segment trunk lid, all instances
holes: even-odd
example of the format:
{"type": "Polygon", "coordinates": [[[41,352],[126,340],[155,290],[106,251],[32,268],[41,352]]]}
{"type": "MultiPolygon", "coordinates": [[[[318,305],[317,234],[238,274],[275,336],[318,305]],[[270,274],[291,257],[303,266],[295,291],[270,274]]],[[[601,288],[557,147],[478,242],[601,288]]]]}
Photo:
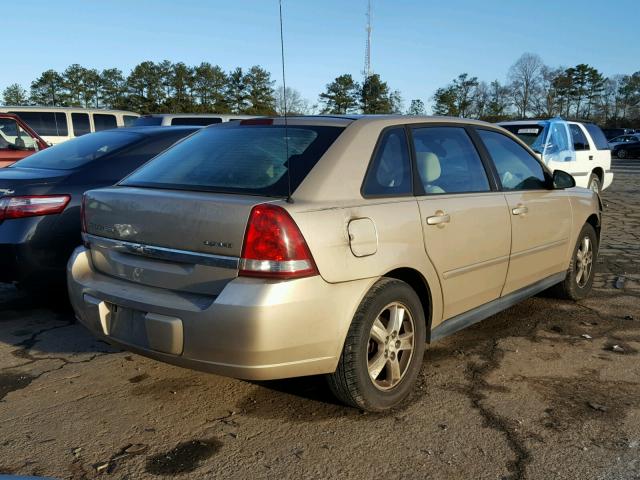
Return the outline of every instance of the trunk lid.
{"type": "Polygon", "coordinates": [[[87,192],[85,203],[85,219],[92,260],[96,269],[104,274],[146,285],[180,291],[210,295],[218,295],[226,284],[238,275],[238,264],[248,218],[254,205],[274,200],[264,197],[129,187],[114,187],[87,192]]]}
{"type": "Polygon", "coordinates": [[[13,167],[8,168],[4,168],[0,170],[0,197],[7,195],[11,195],[44,194],[54,184],[68,176],[73,172],[60,170],[36,169],[13,167]]]}

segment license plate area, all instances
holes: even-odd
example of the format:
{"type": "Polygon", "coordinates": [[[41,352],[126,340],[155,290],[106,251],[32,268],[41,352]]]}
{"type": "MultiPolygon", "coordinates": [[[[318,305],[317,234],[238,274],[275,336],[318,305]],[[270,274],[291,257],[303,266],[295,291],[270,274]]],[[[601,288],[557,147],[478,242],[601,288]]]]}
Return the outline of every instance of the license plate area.
{"type": "Polygon", "coordinates": [[[103,301],[100,309],[101,323],[105,334],[117,341],[140,348],[176,355],[182,355],[184,341],[182,320],[176,317],[146,312],[103,301]]]}

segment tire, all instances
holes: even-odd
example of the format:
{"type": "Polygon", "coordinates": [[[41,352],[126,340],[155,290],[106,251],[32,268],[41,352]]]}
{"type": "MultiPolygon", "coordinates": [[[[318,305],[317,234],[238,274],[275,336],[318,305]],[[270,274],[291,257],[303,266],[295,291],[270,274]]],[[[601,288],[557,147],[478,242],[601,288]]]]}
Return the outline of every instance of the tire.
{"type": "Polygon", "coordinates": [[[628,152],[624,149],[619,149],[616,154],[617,158],[622,159],[628,158],[627,157],[628,152]]]}
{"type": "Polygon", "coordinates": [[[594,173],[592,173],[589,178],[588,184],[588,188],[598,194],[602,193],[601,192],[601,184],[599,176],[594,173]]]}
{"type": "Polygon", "coordinates": [[[593,284],[594,276],[594,268],[597,259],[598,245],[598,241],[596,233],[593,227],[587,223],[583,227],[578,237],[578,240],[573,252],[567,275],[564,281],[555,286],[555,293],[561,298],[577,301],[585,298],[590,292],[593,284]],[[579,257],[585,254],[578,254],[584,250],[584,244],[585,238],[589,240],[591,247],[590,263],[586,272],[584,270],[581,277],[580,272],[583,266],[579,257]]]}
{"type": "Polygon", "coordinates": [[[343,403],[366,411],[377,412],[387,410],[399,405],[412,391],[422,364],[426,340],[426,324],[422,305],[415,291],[406,283],[395,279],[383,278],[374,285],[363,299],[355,314],[348,332],[338,366],[334,373],[326,376],[331,392],[343,403]],[[399,328],[394,328],[391,318],[398,318],[398,313],[405,314],[399,328]],[[408,335],[412,330],[412,338],[408,335]],[[409,341],[413,342],[409,349],[409,341]]]}

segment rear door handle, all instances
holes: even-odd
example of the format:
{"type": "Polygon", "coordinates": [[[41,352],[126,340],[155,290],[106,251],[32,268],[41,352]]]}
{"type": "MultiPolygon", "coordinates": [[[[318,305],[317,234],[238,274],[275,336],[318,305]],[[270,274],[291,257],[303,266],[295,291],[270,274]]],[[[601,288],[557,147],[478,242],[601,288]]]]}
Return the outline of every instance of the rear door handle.
{"type": "Polygon", "coordinates": [[[594,158],[594,157],[595,156],[591,155],[588,157],[591,162],[594,158]]]}
{"type": "Polygon", "coordinates": [[[439,225],[450,222],[450,215],[446,214],[442,211],[437,211],[435,215],[433,216],[427,217],[426,221],[428,225],[439,225]]]}
{"type": "Polygon", "coordinates": [[[527,213],[528,213],[528,207],[527,207],[523,205],[518,205],[517,207],[512,209],[512,214],[515,215],[523,215],[527,213]]]}

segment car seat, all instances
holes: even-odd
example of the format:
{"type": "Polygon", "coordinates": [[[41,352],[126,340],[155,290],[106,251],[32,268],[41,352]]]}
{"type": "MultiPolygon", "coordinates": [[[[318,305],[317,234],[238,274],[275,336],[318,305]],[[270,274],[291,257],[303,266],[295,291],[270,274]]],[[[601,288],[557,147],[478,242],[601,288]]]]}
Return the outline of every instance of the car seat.
{"type": "Polygon", "coordinates": [[[416,152],[416,159],[418,171],[425,191],[427,193],[447,193],[441,187],[433,183],[441,177],[441,168],[440,161],[437,155],[431,152],[416,152]]]}

